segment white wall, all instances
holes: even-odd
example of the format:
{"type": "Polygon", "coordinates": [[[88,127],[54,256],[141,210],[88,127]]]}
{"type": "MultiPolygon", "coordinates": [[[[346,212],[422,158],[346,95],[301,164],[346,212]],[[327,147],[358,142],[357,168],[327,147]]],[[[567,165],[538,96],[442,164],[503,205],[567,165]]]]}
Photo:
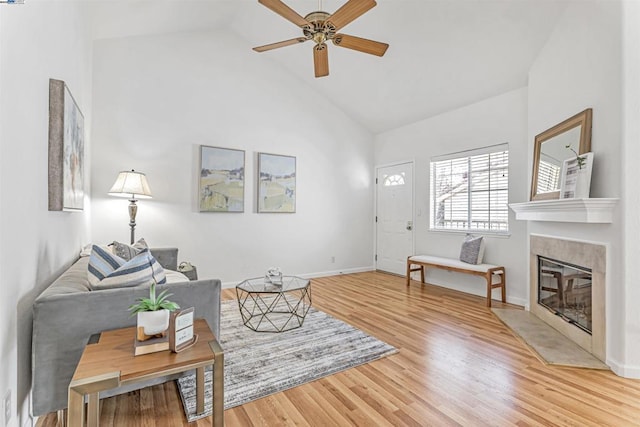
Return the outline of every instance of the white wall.
{"type": "Polygon", "coordinates": [[[248,44],[228,31],[220,31],[102,40],[94,45],[94,105],[92,191],[94,241],[102,243],[117,240],[129,242],[127,200],[106,196],[119,171],[133,168],[147,174],[154,198],[139,202],[136,238],[144,237],[151,246],[174,246],[180,248],[180,260],[189,260],[197,266],[200,278],[219,278],[228,285],[249,277],[262,276],[269,266],[280,266],[286,274],[311,274],[352,271],[371,268],[372,262],[372,136],[330,104],[324,98],[264,56],[252,52],[248,44]],[[199,213],[197,206],[197,180],[200,144],[246,150],[245,213],[199,213]],[[256,151],[297,156],[297,212],[293,214],[255,214],[256,151]]]}
{"type": "Polygon", "coordinates": [[[620,208],[623,210],[625,231],[622,236],[624,244],[624,273],[625,293],[624,297],[625,307],[623,324],[631,326],[625,331],[625,343],[624,354],[626,376],[640,377],[640,311],[637,303],[640,299],[640,288],[637,284],[638,271],[637,266],[640,255],[640,245],[637,240],[640,233],[640,192],[637,187],[640,180],[640,169],[637,164],[640,156],[640,2],[628,1],[623,4],[623,82],[622,86],[623,102],[623,131],[622,142],[623,174],[623,204],[620,208]]]}
{"type": "MultiPolygon", "coordinates": [[[[592,150],[595,154],[592,180],[591,197],[623,197],[622,181],[623,149],[621,129],[622,103],[621,93],[622,59],[621,55],[622,29],[621,2],[599,1],[583,1],[570,4],[530,70],[529,79],[529,166],[532,160],[534,135],[589,107],[593,108],[592,150]]],[[[624,354],[632,336],[638,342],[640,322],[631,323],[625,320],[626,291],[635,285],[624,281],[622,239],[624,227],[622,212],[625,201],[621,201],[612,224],[585,224],[530,222],[528,232],[598,242],[608,246],[606,306],[607,314],[607,362],[618,374],[628,374],[630,369],[636,369],[640,375],[640,352],[624,354]]]]}
{"type": "MultiPolygon", "coordinates": [[[[91,119],[91,46],[84,24],[83,10],[79,2],[65,1],[31,1],[24,5],[1,5],[0,24],[0,115],[2,122],[0,129],[0,232],[1,239],[0,276],[3,292],[0,302],[0,339],[2,351],[0,355],[0,396],[4,397],[10,389],[12,394],[12,409],[11,426],[30,425],[31,421],[28,415],[31,374],[31,307],[36,296],[45,287],[77,256],[81,243],[89,238],[89,212],[77,213],[48,212],[48,79],[53,78],[65,80],[83,112],[88,136],[91,119]]],[[[89,207],[88,195],[84,207],[89,207]]]]}
{"type": "MultiPolygon", "coordinates": [[[[429,231],[429,165],[431,157],[476,148],[509,142],[509,199],[511,203],[525,201],[528,194],[526,186],[529,171],[524,169],[528,150],[526,141],[527,95],[526,87],[397,129],[376,136],[375,147],[375,164],[382,165],[407,160],[415,160],[415,207],[416,213],[415,236],[416,253],[458,258],[464,234],[457,233],[429,231]]],[[[485,262],[504,265],[507,270],[507,297],[509,302],[525,304],[527,295],[525,248],[525,224],[515,221],[513,212],[509,213],[509,225],[511,234],[508,238],[486,235],[485,262]]],[[[428,282],[479,295],[485,295],[485,279],[435,270],[427,271],[428,282]]]]}

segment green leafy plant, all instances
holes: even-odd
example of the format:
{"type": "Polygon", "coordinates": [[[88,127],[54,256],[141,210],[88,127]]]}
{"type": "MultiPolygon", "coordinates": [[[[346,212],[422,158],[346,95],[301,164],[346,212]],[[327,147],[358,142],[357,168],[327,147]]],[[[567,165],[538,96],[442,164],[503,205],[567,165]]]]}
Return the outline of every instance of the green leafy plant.
{"type": "Polygon", "coordinates": [[[128,309],[131,313],[131,316],[135,315],[140,312],[155,311],[166,309],[170,311],[174,311],[180,307],[176,303],[166,300],[173,294],[167,294],[168,290],[163,290],[160,294],[156,295],[156,283],[154,279],[150,286],[149,298],[139,298],[137,303],[131,305],[128,309]]]}
{"type": "Polygon", "coordinates": [[[585,157],[581,156],[579,156],[577,152],[572,148],[570,144],[568,145],[567,145],[564,147],[570,150],[575,154],[576,158],[579,168],[580,170],[585,165],[586,159],[585,157]]]}

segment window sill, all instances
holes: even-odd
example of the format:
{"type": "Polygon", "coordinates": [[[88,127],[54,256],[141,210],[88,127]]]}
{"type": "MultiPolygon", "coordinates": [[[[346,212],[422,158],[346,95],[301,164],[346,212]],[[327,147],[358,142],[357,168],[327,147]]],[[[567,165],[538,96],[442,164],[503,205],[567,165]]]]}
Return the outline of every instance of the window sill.
{"type": "Polygon", "coordinates": [[[439,229],[429,228],[427,232],[448,234],[468,235],[466,234],[481,235],[486,237],[497,238],[510,238],[512,233],[508,231],[506,232],[494,232],[488,231],[466,230],[453,230],[439,229]]]}

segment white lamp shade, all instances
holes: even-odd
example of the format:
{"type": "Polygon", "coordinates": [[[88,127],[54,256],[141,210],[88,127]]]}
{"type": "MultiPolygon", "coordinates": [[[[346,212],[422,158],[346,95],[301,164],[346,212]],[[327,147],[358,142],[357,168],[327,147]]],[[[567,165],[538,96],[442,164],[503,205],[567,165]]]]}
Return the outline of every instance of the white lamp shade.
{"type": "Polygon", "coordinates": [[[145,174],[132,170],[130,171],[126,171],[120,172],[114,184],[108,194],[113,196],[137,198],[151,198],[152,196],[150,188],[145,174]]]}

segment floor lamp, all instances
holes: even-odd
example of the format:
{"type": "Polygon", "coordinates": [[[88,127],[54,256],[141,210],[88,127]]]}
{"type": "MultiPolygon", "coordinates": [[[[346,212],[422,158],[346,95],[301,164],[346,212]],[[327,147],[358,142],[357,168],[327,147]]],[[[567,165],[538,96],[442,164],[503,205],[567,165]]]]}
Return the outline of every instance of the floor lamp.
{"type": "Polygon", "coordinates": [[[136,224],[135,220],[137,212],[137,199],[150,198],[152,197],[150,188],[144,173],[137,172],[132,169],[131,171],[124,171],[120,172],[114,184],[108,194],[112,196],[123,197],[128,197],[130,202],[128,207],[130,219],[129,225],[131,230],[130,239],[130,243],[134,245],[135,237],[135,228],[136,224]]]}

